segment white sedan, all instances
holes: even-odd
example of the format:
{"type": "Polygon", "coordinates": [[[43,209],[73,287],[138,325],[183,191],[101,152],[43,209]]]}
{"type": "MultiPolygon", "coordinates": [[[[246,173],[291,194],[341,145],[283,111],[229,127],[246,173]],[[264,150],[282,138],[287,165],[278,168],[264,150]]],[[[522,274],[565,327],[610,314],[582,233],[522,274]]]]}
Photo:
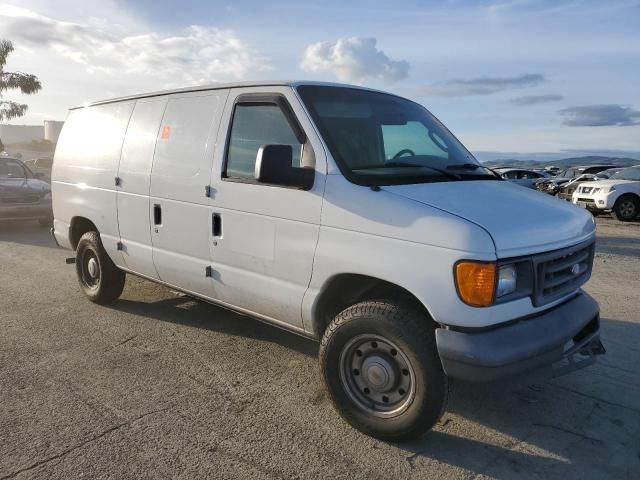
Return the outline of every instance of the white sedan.
{"type": "Polygon", "coordinates": [[[595,214],[611,210],[620,221],[632,221],[640,214],[640,165],[623,169],[606,180],[584,182],[573,192],[572,202],[577,205],[586,208],[595,214]]]}

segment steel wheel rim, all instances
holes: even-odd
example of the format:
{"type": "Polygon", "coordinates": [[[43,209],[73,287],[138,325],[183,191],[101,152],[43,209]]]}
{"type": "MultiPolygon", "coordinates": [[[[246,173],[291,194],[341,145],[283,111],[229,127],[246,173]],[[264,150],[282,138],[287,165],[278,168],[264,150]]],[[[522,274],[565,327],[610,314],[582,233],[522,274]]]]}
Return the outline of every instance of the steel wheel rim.
{"type": "Polygon", "coordinates": [[[410,362],[407,357],[397,345],[382,336],[371,334],[364,334],[353,338],[342,349],[339,360],[340,370],[340,379],[345,392],[350,399],[363,411],[374,416],[386,418],[397,416],[403,413],[411,404],[415,397],[415,374],[410,362]]]}
{"type": "Polygon", "coordinates": [[[632,201],[628,200],[624,201],[620,204],[619,210],[621,214],[624,218],[629,218],[635,216],[635,209],[636,211],[635,205],[632,201]]]}
{"type": "Polygon", "coordinates": [[[96,254],[91,250],[88,249],[83,252],[81,259],[81,265],[82,281],[88,288],[93,289],[98,288],[101,274],[100,269],[100,264],[96,254]]]}

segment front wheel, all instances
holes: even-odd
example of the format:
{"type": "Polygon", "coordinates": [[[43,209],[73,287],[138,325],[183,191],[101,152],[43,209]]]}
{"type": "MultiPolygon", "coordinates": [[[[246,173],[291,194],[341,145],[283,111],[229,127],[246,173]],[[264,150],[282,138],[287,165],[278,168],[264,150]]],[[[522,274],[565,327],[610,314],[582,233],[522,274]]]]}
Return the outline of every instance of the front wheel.
{"type": "Polygon", "coordinates": [[[369,301],[356,304],[344,310],[330,323],[322,339],[320,350],[320,361],[323,378],[334,405],[343,418],[353,426],[366,434],[386,441],[403,441],[416,438],[434,426],[446,408],[448,389],[447,378],[443,371],[436,347],[433,328],[424,314],[409,304],[386,301],[369,301]]]}
{"type": "Polygon", "coordinates": [[[91,301],[100,304],[105,304],[115,301],[121,294],[124,288],[126,274],[114,264],[103,247],[98,232],[87,232],[80,238],[76,250],[76,272],[81,289],[91,301]]]}
{"type": "Polygon", "coordinates": [[[632,195],[623,195],[616,201],[613,208],[613,212],[617,219],[621,221],[629,221],[633,220],[637,217],[640,210],[640,200],[636,197],[632,195]]]}

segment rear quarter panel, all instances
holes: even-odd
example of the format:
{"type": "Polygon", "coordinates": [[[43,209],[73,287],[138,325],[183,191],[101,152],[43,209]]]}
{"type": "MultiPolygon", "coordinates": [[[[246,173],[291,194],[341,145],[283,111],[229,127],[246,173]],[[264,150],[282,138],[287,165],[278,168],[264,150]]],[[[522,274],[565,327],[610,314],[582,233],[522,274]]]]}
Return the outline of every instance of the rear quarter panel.
{"type": "Polygon", "coordinates": [[[116,244],[118,240],[118,230],[116,208],[115,180],[125,133],[135,101],[127,101],[81,108],[70,111],[61,133],[56,149],[52,172],[52,189],[54,220],[54,227],[57,233],[56,237],[61,245],[70,247],[68,231],[72,218],[77,216],[86,217],[94,223],[100,232],[103,245],[112,258],[116,257],[116,244]]]}

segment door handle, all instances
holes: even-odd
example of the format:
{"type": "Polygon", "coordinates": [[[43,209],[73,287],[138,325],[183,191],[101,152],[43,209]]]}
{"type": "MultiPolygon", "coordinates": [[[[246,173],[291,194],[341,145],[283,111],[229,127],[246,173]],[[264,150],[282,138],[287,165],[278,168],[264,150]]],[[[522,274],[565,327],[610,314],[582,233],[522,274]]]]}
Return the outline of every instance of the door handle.
{"type": "Polygon", "coordinates": [[[213,213],[212,216],[212,233],[213,237],[217,237],[218,238],[222,236],[222,219],[220,214],[218,213],[213,213]]]}
{"type": "Polygon", "coordinates": [[[154,220],[154,226],[158,226],[162,225],[162,214],[161,205],[159,204],[154,204],[153,214],[154,220]]]}

